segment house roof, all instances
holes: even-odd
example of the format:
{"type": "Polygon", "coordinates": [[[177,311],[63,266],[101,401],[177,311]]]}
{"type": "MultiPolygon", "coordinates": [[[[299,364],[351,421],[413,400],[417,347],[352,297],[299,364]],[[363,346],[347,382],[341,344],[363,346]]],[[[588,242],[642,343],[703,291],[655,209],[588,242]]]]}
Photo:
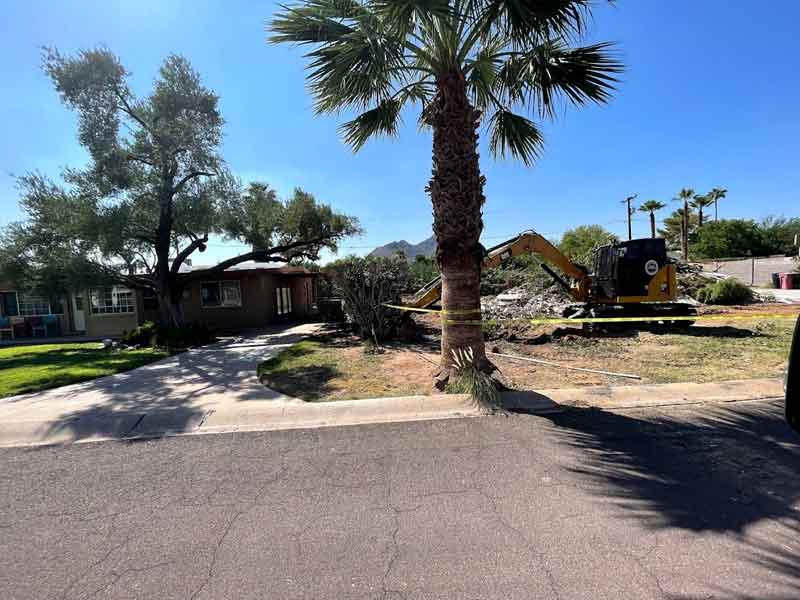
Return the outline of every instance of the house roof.
{"type": "MultiPolygon", "coordinates": [[[[302,266],[294,266],[277,263],[247,261],[225,269],[225,272],[240,271],[265,271],[283,274],[301,274],[314,275],[315,273],[302,266]]],[[[214,267],[214,265],[193,265],[185,263],[181,265],[179,272],[183,274],[189,274],[201,272],[214,267]]]]}

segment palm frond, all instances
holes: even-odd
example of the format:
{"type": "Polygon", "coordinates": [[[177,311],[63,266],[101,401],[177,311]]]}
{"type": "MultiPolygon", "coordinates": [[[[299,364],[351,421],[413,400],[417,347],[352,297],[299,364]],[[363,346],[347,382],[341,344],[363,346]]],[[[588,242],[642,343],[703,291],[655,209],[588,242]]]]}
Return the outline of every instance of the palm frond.
{"type": "Polygon", "coordinates": [[[540,155],[544,142],[543,137],[535,123],[528,119],[504,109],[498,109],[489,121],[490,135],[490,149],[493,155],[505,158],[507,151],[516,158],[521,160],[527,165],[532,164],[540,155]]]}
{"type": "Polygon", "coordinates": [[[527,0],[487,0],[478,4],[480,26],[485,32],[492,29],[501,32],[519,46],[527,45],[554,38],[573,38],[582,36],[591,17],[590,0],[538,0],[534,2],[527,0]]]}
{"type": "Polygon", "coordinates": [[[577,106],[591,102],[604,103],[609,101],[618,79],[615,75],[623,70],[622,64],[608,52],[613,44],[601,43],[571,49],[559,41],[547,41],[524,53],[514,53],[500,68],[498,74],[499,92],[511,102],[518,102],[534,106],[542,116],[553,117],[560,98],[565,98],[577,106]]]}
{"type": "Polygon", "coordinates": [[[354,31],[344,20],[356,16],[361,6],[352,0],[313,0],[296,6],[282,6],[282,11],[277,13],[266,29],[274,34],[267,39],[271,43],[279,43],[290,42],[300,44],[309,44],[329,42],[338,40],[354,31]]]}
{"type": "Polygon", "coordinates": [[[357,152],[366,142],[369,138],[377,135],[396,136],[397,128],[400,123],[400,111],[402,107],[402,102],[396,99],[387,99],[380,102],[376,107],[361,114],[354,119],[341,125],[339,130],[346,143],[350,145],[357,152]]]}

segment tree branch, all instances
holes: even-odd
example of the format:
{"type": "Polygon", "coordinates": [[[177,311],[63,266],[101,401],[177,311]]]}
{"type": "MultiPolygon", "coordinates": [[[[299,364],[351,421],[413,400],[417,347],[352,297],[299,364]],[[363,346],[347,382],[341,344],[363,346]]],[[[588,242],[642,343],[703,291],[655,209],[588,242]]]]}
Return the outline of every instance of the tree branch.
{"type": "Polygon", "coordinates": [[[289,262],[290,259],[283,255],[288,251],[305,246],[314,246],[331,239],[330,237],[324,237],[301,241],[274,247],[269,249],[255,250],[223,261],[200,272],[205,273],[212,273],[219,272],[236,265],[250,260],[268,262],[289,262]]]}
{"type": "Polygon", "coordinates": [[[188,181],[197,177],[202,176],[208,176],[210,177],[216,175],[213,173],[202,171],[192,171],[184,176],[173,189],[174,193],[178,193],[188,181]]]}
{"type": "Polygon", "coordinates": [[[202,238],[195,237],[185,248],[178,253],[175,259],[174,259],[170,268],[170,273],[173,275],[177,275],[181,266],[185,261],[194,251],[203,246],[208,242],[208,235],[206,235],[202,238]]]}

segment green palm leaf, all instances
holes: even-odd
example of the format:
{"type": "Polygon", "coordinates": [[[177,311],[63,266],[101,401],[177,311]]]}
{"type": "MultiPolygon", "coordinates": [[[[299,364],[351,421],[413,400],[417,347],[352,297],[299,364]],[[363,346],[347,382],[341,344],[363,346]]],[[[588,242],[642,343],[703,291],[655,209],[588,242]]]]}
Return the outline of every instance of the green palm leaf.
{"type": "Polygon", "coordinates": [[[540,131],[533,122],[526,118],[506,110],[498,110],[493,116],[489,123],[490,133],[490,149],[494,155],[505,157],[507,152],[529,165],[540,155],[543,145],[543,138],[540,131]]]}

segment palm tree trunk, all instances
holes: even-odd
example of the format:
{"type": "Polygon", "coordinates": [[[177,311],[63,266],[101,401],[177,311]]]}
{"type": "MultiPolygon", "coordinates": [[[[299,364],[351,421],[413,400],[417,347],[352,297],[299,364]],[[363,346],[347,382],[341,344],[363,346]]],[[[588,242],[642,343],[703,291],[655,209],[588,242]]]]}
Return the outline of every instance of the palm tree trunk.
{"type": "Polygon", "coordinates": [[[437,94],[433,102],[431,117],[433,129],[433,161],[432,176],[427,190],[430,194],[433,207],[433,228],[437,243],[437,256],[442,278],[442,305],[445,312],[442,319],[441,368],[437,378],[437,387],[443,387],[452,372],[454,353],[470,349],[473,363],[480,370],[491,371],[495,368],[486,358],[481,326],[480,297],[480,278],[483,250],[479,241],[483,226],[482,215],[484,178],[479,171],[478,138],[479,112],[472,107],[468,99],[464,75],[458,71],[451,71],[437,79],[437,94]]]}
{"type": "Polygon", "coordinates": [[[651,211],[650,214],[651,234],[651,238],[655,239],[656,237],[656,224],[655,215],[653,211],[651,211]]]}
{"type": "Polygon", "coordinates": [[[715,216],[714,220],[715,222],[718,221],[718,201],[716,198],[714,201],[715,216]]]}
{"type": "Polygon", "coordinates": [[[699,209],[699,217],[698,226],[701,227],[703,226],[703,222],[704,216],[703,212],[703,208],[702,205],[699,209]]]}
{"type": "Polygon", "coordinates": [[[689,223],[689,210],[688,201],[685,201],[682,222],[682,258],[684,261],[688,261],[688,257],[689,235],[688,231],[689,223]]]}

